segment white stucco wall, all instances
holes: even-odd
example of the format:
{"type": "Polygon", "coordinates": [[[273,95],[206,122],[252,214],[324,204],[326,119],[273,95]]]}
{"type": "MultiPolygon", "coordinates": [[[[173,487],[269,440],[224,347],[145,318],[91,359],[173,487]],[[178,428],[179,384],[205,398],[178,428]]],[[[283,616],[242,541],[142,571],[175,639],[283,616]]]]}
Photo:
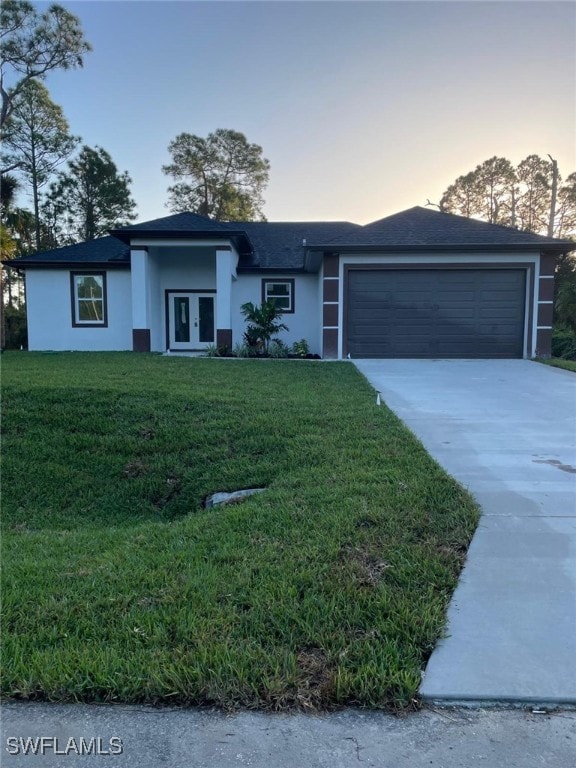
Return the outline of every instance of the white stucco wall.
{"type": "MultiPolygon", "coordinates": [[[[132,350],[132,327],[131,282],[129,270],[107,270],[107,295],[108,327],[72,327],[72,316],[70,278],[71,270],[27,269],[25,274],[27,303],[28,339],[29,350],[95,351],[132,350]]],[[[77,271],[81,271],[80,264],[77,271]]]]}
{"type": "Polygon", "coordinates": [[[234,344],[241,343],[246,326],[245,320],[241,313],[241,305],[248,302],[258,305],[262,302],[262,279],[274,280],[295,279],[294,300],[295,312],[284,314],[281,321],[287,325],[289,330],[280,334],[279,338],[287,344],[291,344],[303,338],[308,342],[312,354],[321,354],[319,330],[321,321],[318,297],[318,274],[293,275],[263,274],[253,275],[239,274],[237,280],[232,283],[232,327],[234,344]]]}
{"type": "Polygon", "coordinates": [[[174,247],[172,248],[150,249],[151,255],[156,259],[159,266],[159,287],[161,291],[168,289],[193,290],[216,289],[216,273],[215,250],[184,248],[186,247],[174,247]]]}
{"type": "Polygon", "coordinates": [[[150,303],[150,331],[151,351],[164,351],[165,347],[164,320],[164,307],[163,302],[160,298],[160,270],[158,254],[151,248],[148,254],[149,281],[150,303]]]}

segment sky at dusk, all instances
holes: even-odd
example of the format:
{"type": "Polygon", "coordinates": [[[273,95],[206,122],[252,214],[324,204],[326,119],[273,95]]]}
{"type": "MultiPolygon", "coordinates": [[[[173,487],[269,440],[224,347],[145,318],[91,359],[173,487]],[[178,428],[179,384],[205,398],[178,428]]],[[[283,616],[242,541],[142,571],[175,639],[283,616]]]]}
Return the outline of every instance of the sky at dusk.
{"type": "Polygon", "coordinates": [[[556,157],[564,177],[576,169],[576,6],[571,2],[223,2],[59,1],[78,16],[93,48],[82,70],[50,73],[45,82],[54,101],[63,107],[72,131],[90,146],[99,145],[108,151],[121,171],[129,170],[139,221],[169,215],[167,188],[171,181],[160,169],[170,161],[167,145],[180,132],[204,136],[218,128],[235,129],[262,146],[272,166],[264,211],[269,220],[347,220],[364,223],[431,200],[436,202],[454,179],[495,154],[517,163],[531,153],[556,157]]]}

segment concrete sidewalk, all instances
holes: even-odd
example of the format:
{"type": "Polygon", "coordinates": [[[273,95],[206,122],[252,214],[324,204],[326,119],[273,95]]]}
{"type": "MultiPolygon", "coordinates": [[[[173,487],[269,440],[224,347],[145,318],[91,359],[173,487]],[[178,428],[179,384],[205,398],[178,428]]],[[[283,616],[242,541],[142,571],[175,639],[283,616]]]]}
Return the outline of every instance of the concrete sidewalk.
{"type": "Polygon", "coordinates": [[[380,713],[349,710],[329,715],[269,715],[245,712],[231,716],[204,710],[153,709],[145,707],[9,703],[2,707],[2,766],[28,768],[77,768],[88,765],[99,768],[224,768],[247,766],[254,768],[347,768],[354,765],[387,768],[554,768],[573,766],[576,750],[576,711],[541,714],[520,711],[456,710],[435,711],[427,710],[400,717],[380,713]],[[72,742],[79,746],[82,737],[88,745],[94,737],[93,748],[101,753],[78,756],[72,751],[66,756],[55,754],[54,747],[63,752],[72,742]],[[43,737],[45,738],[43,754],[22,754],[20,739],[43,737]],[[114,737],[114,749],[121,748],[121,754],[106,754],[114,737]]]}
{"type": "Polygon", "coordinates": [[[445,701],[490,701],[576,703],[576,374],[524,360],[435,361],[431,360],[370,360],[354,361],[388,405],[418,437],[433,457],[453,476],[471,491],[484,511],[469,551],[467,562],[448,611],[448,638],[440,642],[430,659],[420,693],[425,699],[445,701]]]}

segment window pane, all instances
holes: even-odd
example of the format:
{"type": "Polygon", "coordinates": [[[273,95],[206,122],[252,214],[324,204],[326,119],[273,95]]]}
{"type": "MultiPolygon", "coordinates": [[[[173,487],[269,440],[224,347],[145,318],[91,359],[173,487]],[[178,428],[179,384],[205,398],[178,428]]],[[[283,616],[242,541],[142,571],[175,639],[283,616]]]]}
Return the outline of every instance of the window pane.
{"type": "Polygon", "coordinates": [[[271,283],[267,285],[268,296],[272,297],[281,296],[289,296],[289,289],[290,285],[287,283],[271,283]]]}
{"type": "Polygon", "coordinates": [[[79,316],[78,320],[81,322],[103,322],[103,300],[86,300],[82,299],[78,301],[79,316]]]}
{"type": "Polygon", "coordinates": [[[94,275],[95,276],[88,275],[86,276],[76,276],[77,297],[80,299],[90,299],[94,298],[99,299],[103,299],[103,280],[102,276],[94,275]]]}
{"type": "Polygon", "coordinates": [[[265,281],[265,299],[274,303],[276,307],[284,311],[292,311],[293,301],[292,293],[293,291],[293,284],[290,282],[285,282],[265,281]]]}
{"type": "Polygon", "coordinates": [[[276,307],[286,310],[290,309],[290,297],[269,297],[269,300],[273,302],[276,307]]]}

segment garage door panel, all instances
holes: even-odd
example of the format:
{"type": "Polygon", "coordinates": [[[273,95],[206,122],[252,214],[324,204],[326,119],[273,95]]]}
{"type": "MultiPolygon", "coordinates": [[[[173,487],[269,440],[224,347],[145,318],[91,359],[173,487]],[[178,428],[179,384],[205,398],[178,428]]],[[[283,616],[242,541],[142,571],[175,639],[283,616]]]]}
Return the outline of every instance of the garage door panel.
{"type": "Polygon", "coordinates": [[[516,319],[516,314],[513,307],[497,307],[499,308],[480,309],[479,315],[480,319],[492,319],[497,320],[505,318],[516,319]]]}
{"type": "Polygon", "coordinates": [[[391,303],[399,305],[412,304],[416,305],[424,301],[428,301],[432,302],[434,298],[434,293],[428,289],[412,289],[408,286],[405,286],[393,294],[390,299],[391,303]]]}
{"type": "Polygon", "coordinates": [[[437,301],[442,304],[447,301],[453,301],[458,300],[463,303],[466,303],[474,300],[475,294],[473,290],[469,290],[467,286],[466,290],[458,291],[456,295],[453,291],[439,290],[436,296],[437,301]]]}
{"type": "Polygon", "coordinates": [[[489,291],[487,288],[487,290],[481,291],[479,296],[482,301],[493,302],[500,302],[507,303],[515,301],[516,291],[510,289],[489,291]]]}
{"type": "Polygon", "coordinates": [[[499,322],[501,323],[479,324],[478,328],[480,332],[481,336],[490,336],[497,335],[502,337],[504,339],[510,340],[516,338],[516,328],[515,324],[511,323],[499,322]]]}
{"type": "Polygon", "coordinates": [[[415,337],[419,335],[426,338],[428,334],[426,325],[420,324],[414,324],[410,325],[391,329],[395,332],[393,336],[397,339],[402,339],[405,343],[406,341],[415,343],[416,341],[415,337]]]}
{"type": "Polygon", "coordinates": [[[391,292],[385,292],[379,293],[376,291],[371,292],[369,291],[363,291],[358,294],[358,299],[364,303],[381,304],[391,304],[395,303],[394,296],[391,292]]]}
{"type": "Polygon", "coordinates": [[[370,325],[372,320],[378,323],[387,323],[394,324],[395,320],[395,314],[391,308],[379,307],[375,305],[371,308],[366,308],[356,316],[354,322],[361,325],[370,325]]]}
{"type": "Polygon", "coordinates": [[[521,357],[523,352],[525,301],[525,271],[520,269],[352,270],[348,272],[347,292],[347,351],[355,357],[521,357]]]}
{"type": "Polygon", "coordinates": [[[432,305],[424,307],[418,308],[403,306],[396,308],[392,312],[395,322],[399,320],[409,322],[415,320],[419,322],[423,320],[428,320],[433,316],[434,312],[432,305]]]}
{"type": "Polygon", "coordinates": [[[477,314],[474,308],[466,307],[455,307],[451,308],[442,308],[439,323],[444,319],[449,320],[453,319],[458,320],[473,320],[476,318],[477,314]]]}

